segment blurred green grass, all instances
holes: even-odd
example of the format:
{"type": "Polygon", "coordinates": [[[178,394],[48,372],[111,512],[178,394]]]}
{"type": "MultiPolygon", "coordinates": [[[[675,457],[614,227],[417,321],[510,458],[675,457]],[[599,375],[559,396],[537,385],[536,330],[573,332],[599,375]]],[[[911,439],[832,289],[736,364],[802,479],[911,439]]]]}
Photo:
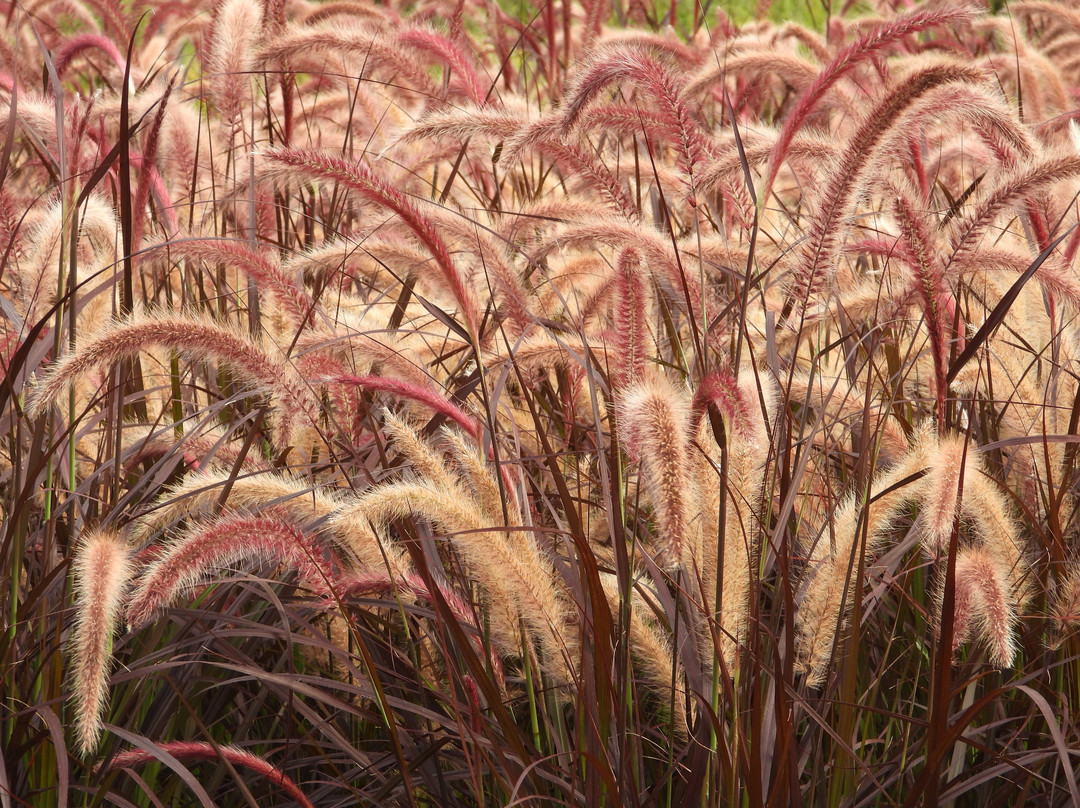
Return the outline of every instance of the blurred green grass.
{"type": "MultiPolygon", "coordinates": [[[[777,0],[770,4],[765,17],[774,22],[793,21],[820,30],[826,15],[826,6],[821,2],[811,2],[811,0],[777,0]]],[[[736,1],[715,2],[707,5],[703,4],[707,12],[706,18],[718,8],[723,10],[727,16],[740,25],[756,18],[761,4],[755,0],[734,0],[736,1]]],[[[693,5],[686,2],[686,9],[676,11],[680,22],[692,21],[693,5]]]]}
{"type": "MultiPolygon", "coordinates": [[[[726,16],[740,26],[761,16],[773,22],[796,22],[818,31],[822,30],[828,14],[828,5],[820,0],[776,0],[769,4],[763,4],[755,0],[722,0],[716,3],[705,0],[676,0],[677,29],[681,35],[688,36],[693,32],[695,15],[695,2],[699,2],[705,14],[699,12],[697,18],[704,19],[706,26],[715,23],[717,10],[722,10],[726,16]],[[763,16],[761,12],[763,6],[767,6],[763,16]]],[[[499,0],[501,7],[523,21],[528,21],[546,4],[546,0],[499,0]]],[[[661,28],[667,23],[672,0],[655,0],[650,6],[655,29],[661,28]]],[[[613,12],[608,22],[613,27],[620,27],[618,15],[613,12]]],[[[625,7],[625,0],[621,0],[620,5],[625,7]]],[[[838,13],[835,6],[832,13],[838,13]]],[[[856,7],[854,15],[859,15],[856,7]]]]}

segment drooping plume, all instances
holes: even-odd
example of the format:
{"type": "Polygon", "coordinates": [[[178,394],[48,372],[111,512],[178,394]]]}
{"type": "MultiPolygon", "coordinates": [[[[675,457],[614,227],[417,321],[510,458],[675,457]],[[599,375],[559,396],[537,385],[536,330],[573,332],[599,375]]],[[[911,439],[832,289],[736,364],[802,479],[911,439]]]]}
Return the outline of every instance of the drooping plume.
{"type": "Polygon", "coordinates": [[[108,703],[107,683],[112,661],[112,644],[121,616],[125,592],[132,572],[130,549],[125,539],[113,530],[100,529],[83,538],[77,553],[75,565],[75,626],[68,651],[72,667],[72,696],[75,708],[75,725],[77,746],[81,754],[90,755],[97,748],[108,703]]]}

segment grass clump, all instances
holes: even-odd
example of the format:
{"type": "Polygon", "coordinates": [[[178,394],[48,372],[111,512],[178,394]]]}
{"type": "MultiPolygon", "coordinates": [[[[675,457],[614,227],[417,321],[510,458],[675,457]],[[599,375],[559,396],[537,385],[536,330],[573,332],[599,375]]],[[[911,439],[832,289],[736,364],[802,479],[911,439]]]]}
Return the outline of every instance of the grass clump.
{"type": "Polygon", "coordinates": [[[1078,473],[1080,340],[1078,66],[1063,56],[1080,33],[1078,15],[1058,3],[1018,3],[1008,16],[956,3],[839,10],[798,22],[675,6],[673,28],[643,4],[554,3],[517,16],[495,3],[223,2],[153,5],[58,1],[8,15],[0,58],[0,359],[3,610],[0,798],[21,804],[230,805],[979,805],[1080,803],[1070,750],[1078,745],[1078,473]]]}

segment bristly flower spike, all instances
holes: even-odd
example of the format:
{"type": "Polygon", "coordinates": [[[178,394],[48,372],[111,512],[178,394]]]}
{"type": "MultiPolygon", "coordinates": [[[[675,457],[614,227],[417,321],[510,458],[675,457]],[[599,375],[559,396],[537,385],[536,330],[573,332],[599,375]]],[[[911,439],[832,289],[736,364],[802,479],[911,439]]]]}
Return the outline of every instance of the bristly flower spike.
{"type": "Polygon", "coordinates": [[[648,287],[643,271],[640,254],[634,247],[627,247],[620,255],[616,270],[616,305],[613,313],[616,350],[614,360],[613,379],[618,389],[627,389],[643,378],[647,353],[646,312],[646,298],[648,287]]]}
{"type": "Polygon", "coordinates": [[[213,358],[227,363],[249,383],[266,387],[279,397],[281,425],[277,438],[279,445],[287,447],[297,409],[306,414],[312,423],[318,423],[317,405],[309,390],[290,368],[275,361],[248,336],[203,316],[195,314],[188,316],[165,313],[154,315],[136,313],[126,320],[111,324],[77,351],[64,357],[48,373],[28,404],[30,413],[41,413],[69,385],[86,373],[152,347],[173,348],[199,358],[213,358]]]}
{"type": "Polygon", "coordinates": [[[85,536],[77,552],[75,564],[75,626],[70,645],[76,741],[80,753],[87,756],[96,750],[102,730],[103,717],[107,707],[107,683],[111,660],[112,643],[122,609],[122,602],[131,573],[131,554],[126,540],[112,530],[102,529],[85,536]]]}
{"type": "Polygon", "coordinates": [[[932,64],[907,76],[890,90],[864,118],[830,168],[810,224],[808,238],[797,255],[789,298],[794,306],[789,323],[797,325],[804,310],[814,304],[834,271],[839,255],[839,246],[842,242],[842,224],[858,197],[864,190],[865,176],[874,163],[873,158],[893,135],[901,131],[905,113],[922,97],[937,87],[959,82],[977,83],[984,77],[980,71],[955,62],[932,64]]]}
{"type": "Polygon", "coordinates": [[[811,86],[800,97],[794,108],[788,115],[770,156],[768,173],[761,199],[768,201],[775,179],[784,160],[790,143],[795,134],[804,124],[808,116],[827,91],[862,62],[877,55],[885,47],[907,36],[935,27],[960,23],[972,17],[975,9],[964,4],[936,9],[919,10],[900,17],[866,34],[839,52],[830,64],[823,69],[811,86]]]}
{"type": "Polygon", "coordinates": [[[655,508],[663,558],[666,565],[676,568],[683,564],[691,547],[693,484],[689,472],[689,441],[690,409],[686,396],[665,379],[657,376],[643,380],[624,395],[620,404],[620,418],[627,444],[640,458],[643,481],[650,500],[655,508]]]}
{"type": "Polygon", "coordinates": [[[473,291],[468,286],[452,260],[449,249],[433,223],[405,193],[377,175],[363,163],[348,163],[340,158],[309,151],[274,148],[263,153],[270,163],[298,176],[309,179],[315,177],[340,184],[354,191],[363,197],[396,213],[414,233],[435,260],[460,309],[469,333],[474,339],[479,339],[479,308],[473,291]]]}
{"type": "MultiPolygon", "coordinates": [[[[314,804],[309,800],[292,779],[277,767],[248,751],[231,745],[217,746],[201,741],[174,741],[158,744],[159,748],[178,759],[212,761],[223,759],[235,766],[251,770],[264,776],[272,782],[280,786],[283,793],[303,808],[314,808],[314,804]]],[[[149,752],[141,749],[134,749],[119,753],[107,763],[110,769],[122,769],[159,761],[157,757],[149,752]]]]}
{"type": "Polygon", "coordinates": [[[334,576],[333,567],[325,561],[327,550],[288,520],[276,515],[226,517],[210,524],[199,524],[161,549],[141,577],[128,605],[126,618],[130,627],[136,628],[144,624],[179,595],[195,586],[210,574],[245,559],[257,559],[281,564],[300,573],[302,583],[319,588],[321,580],[334,576]]]}

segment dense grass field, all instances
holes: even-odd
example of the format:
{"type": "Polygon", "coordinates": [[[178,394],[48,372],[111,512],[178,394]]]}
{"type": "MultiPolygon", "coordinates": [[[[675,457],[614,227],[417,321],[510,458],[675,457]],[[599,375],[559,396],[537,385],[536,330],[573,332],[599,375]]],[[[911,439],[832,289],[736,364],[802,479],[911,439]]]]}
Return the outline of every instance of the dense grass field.
{"type": "Polygon", "coordinates": [[[1025,0],[995,7],[946,3],[651,4],[651,0],[165,0],[5,1],[0,60],[0,808],[19,806],[951,806],[1080,806],[1080,318],[1080,4],[1025,0]]]}

